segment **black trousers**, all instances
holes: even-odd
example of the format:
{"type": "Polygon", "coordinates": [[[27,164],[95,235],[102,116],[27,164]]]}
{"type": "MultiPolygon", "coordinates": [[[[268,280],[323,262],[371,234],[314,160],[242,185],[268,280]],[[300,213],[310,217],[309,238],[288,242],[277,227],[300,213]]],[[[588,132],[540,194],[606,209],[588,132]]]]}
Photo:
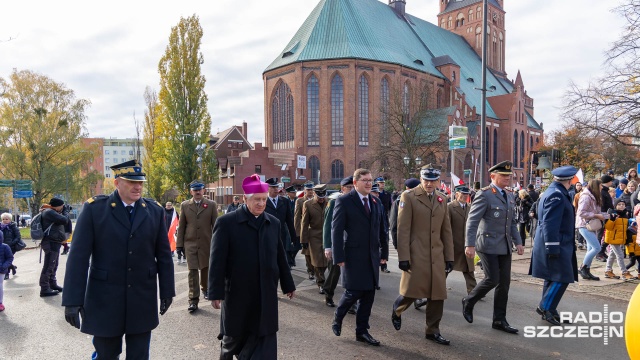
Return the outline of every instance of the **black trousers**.
{"type": "Polygon", "coordinates": [[[326,277],[323,288],[326,294],[326,297],[332,299],[334,295],[341,273],[341,267],[338,265],[334,265],[333,260],[328,260],[328,267],[329,271],[326,277]]]}
{"type": "MultiPolygon", "coordinates": [[[[151,336],[151,331],[138,334],[125,334],[124,336],[126,343],[126,360],[145,360],[149,359],[149,351],[151,336]]],[[[94,336],[93,343],[95,351],[91,359],[108,360],[116,360],[122,352],[122,336],[112,337],[102,337],[94,336]]]]}
{"type": "Polygon", "coordinates": [[[495,288],[494,299],[494,305],[493,320],[498,321],[505,320],[509,289],[510,285],[511,266],[512,254],[500,255],[483,253],[478,251],[477,253],[483,265],[483,269],[486,277],[471,291],[467,297],[470,306],[473,306],[491,290],[495,288]]]}
{"type": "Polygon", "coordinates": [[[526,232],[526,224],[528,223],[518,223],[518,228],[520,236],[522,241],[522,245],[525,246],[526,232]]]}
{"type": "Polygon", "coordinates": [[[260,337],[254,335],[240,336],[237,337],[223,336],[221,343],[220,360],[233,360],[235,355],[240,360],[266,360],[277,359],[277,335],[275,333],[260,337]]]}
{"type": "Polygon", "coordinates": [[[56,272],[57,272],[61,244],[51,241],[45,240],[41,242],[41,248],[45,255],[43,262],[43,266],[39,282],[42,291],[46,291],[51,289],[51,286],[57,286],[56,272]]]}
{"type": "Polygon", "coordinates": [[[350,290],[346,289],[343,294],[342,298],[340,300],[335,312],[335,321],[341,323],[347,312],[359,299],[360,301],[356,314],[356,335],[368,333],[369,325],[369,319],[375,296],[376,289],[368,290],[350,290]]]}

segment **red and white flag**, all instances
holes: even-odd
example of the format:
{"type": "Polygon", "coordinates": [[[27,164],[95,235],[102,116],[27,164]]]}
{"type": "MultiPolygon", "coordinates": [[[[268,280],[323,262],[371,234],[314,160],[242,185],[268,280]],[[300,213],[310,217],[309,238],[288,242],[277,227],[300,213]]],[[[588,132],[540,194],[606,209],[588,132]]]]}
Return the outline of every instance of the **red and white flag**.
{"type": "Polygon", "coordinates": [[[171,249],[171,251],[175,251],[176,249],[176,245],[175,236],[179,221],[178,222],[177,210],[174,209],[171,222],[170,227],[168,231],[168,237],[171,249]]]}
{"type": "Polygon", "coordinates": [[[453,173],[451,171],[452,186],[456,186],[465,184],[463,180],[462,180],[453,173]]]}

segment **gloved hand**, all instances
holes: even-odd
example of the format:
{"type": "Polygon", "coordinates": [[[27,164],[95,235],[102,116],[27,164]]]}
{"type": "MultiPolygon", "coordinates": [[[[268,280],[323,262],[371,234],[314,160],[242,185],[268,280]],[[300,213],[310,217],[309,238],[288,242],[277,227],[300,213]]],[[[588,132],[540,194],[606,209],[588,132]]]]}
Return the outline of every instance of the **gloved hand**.
{"type": "Polygon", "coordinates": [[[84,318],[84,311],[82,306],[66,306],[65,309],[65,320],[71,325],[78,329],[80,329],[81,324],[81,320],[80,317],[84,318]]]}
{"type": "Polygon", "coordinates": [[[161,299],[160,310],[160,315],[164,315],[172,303],[172,298],[167,298],[165,299],[161,299]]]}
{"type": "Polygon", "coordinates": [[[409,261],[399,261],[399,265],[398,266],[400,270],[405,271],[409,271],[410,269],[410,265],[409,261]]]}
{"type": "Polygon", "coordinates": [[[632,252],[627,255],[631,258],[634,257],[635,257],[635,253],[632,252]]]}
{"type": "Polygon", "coordinates": [[[451,261],[446,261],[445,267],[445,271],[446,273],[450,273],[453,269],[453,262],[451,261]]]}
{"type": "Polygon", "coordinates": [[[301,245],[303,249],[308,249],[309,245],[308,243],[302,243],[301,245]]]}
{"type": "Polygon", "coordinates": [[[178,252],[184,254],[184,247],[177,247],[176,250],[178,252]]]}

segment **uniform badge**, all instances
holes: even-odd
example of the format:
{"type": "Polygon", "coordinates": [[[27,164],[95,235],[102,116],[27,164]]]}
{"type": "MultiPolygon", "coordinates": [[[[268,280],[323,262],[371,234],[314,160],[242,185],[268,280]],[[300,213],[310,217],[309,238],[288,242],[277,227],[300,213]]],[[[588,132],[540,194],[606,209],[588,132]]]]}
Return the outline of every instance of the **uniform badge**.
{"type": "Polygon", "coordinates": [[[404,206],[404,202],[400,201],[399,206],[401,208],[405,207],[404,206]]]}
{"type": "Polygon", "coordinates": [[[111,207],[114,208],[116,207],[116,203],[111,203],[111,207]]]}
{"type": "Polygon", "coordinates": [[[495,211],[493,215],[494,215],[495,218],[499,218],[500,214],[500,212],[496,211],[495,211]]]}
{"type": "Polygon", "coordinates": [[[438,201],[438,202],[442,203],[443,201],[443,200],[439,195],[437,199],[438,201]]]}
{"type": "Polygon", "coordinates": [[[206,204],[205,202],[203,205],[203,209],[204,207],[206,209],[208,206],[207,202],[206,204]]]}
{"type": "Polygon", "coordinates": [[[146,207],[146,205],[143,201],[141,204],[142,207],[146,207]]]}

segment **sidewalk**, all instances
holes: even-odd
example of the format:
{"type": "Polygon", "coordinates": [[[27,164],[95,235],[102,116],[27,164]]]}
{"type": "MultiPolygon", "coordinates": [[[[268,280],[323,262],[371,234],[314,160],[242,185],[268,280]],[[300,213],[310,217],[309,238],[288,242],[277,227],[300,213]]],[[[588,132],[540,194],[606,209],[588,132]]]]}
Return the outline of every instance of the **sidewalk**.
{"type": "MultiPolygon", "coordinates": [[[[567,290],[570,291],[579,292],[608,297],[621,300],[629,300],[632,294],[640,282],[638,279],[626,281],[622,280],[608,279],[604,277],[606,263],[594,259],[591,268],[591,272],[596,276],[600,277],[600,281],[585,280],[580,277],[577,283],[570,284],[567,290]]],[[[531,277],[528,273],[529,272],[531,253],[531,246],[530,239],[527,239],[524,255],[520,256],[513,254],[512,271],[512,280],[543,286],[543,280],[531,277]]],[[[576,252],[578,266],[580,266],[587,251],[578,249],[576,252]]],[[[620,275],[620,271],[616,262],[613,266],[613,270],[616,275],[620,275]]],[[[634,276],[638,274],[635,269],[629,269],[634,276]]],[[[626,264],[629,259],[625,259],[626,264]]],[[[476,271],[476,276],[478,275],[478,271],[476,271]]],[[[483,276],[480,270],[481,277],[483,276]]]]}

